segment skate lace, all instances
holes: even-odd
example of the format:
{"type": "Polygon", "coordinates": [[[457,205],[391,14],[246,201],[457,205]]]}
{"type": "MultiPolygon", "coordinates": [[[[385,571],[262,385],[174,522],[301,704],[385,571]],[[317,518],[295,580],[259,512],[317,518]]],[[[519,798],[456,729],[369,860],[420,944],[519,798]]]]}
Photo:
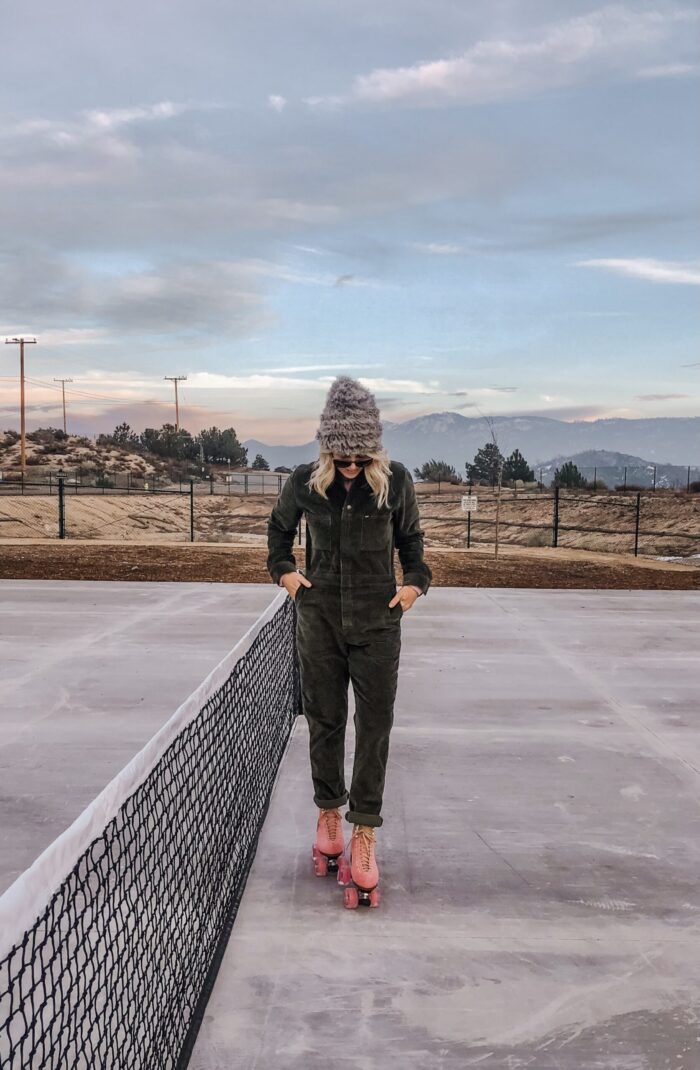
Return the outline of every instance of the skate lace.
{"type": "Polygon", "coordinates": [[[329,837],[332,840],[336,839],[339,830],[341,819],[340,812],[336,809],[325,809],[321,811],[329,837]]]}
{"type": "Polygon", "coordinates": [[[370,869],[372,850],[375,840],[375,834],[372,827],[358,826],[352,838],[352,844],[353,858],[359,855],[359,864],[363,871],[368,872],[370,869]]]}

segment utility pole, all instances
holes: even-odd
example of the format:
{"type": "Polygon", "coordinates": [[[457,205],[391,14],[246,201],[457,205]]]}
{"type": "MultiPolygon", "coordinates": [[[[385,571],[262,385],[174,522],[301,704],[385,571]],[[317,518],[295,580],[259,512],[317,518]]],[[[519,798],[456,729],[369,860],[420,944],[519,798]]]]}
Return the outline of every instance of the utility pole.
{"type": "Polygon", "coordinates": [[[20,336],[5,339],[5,344],[18,344],[20,347],[20,459],[21,471],[24,476],[26,469],[26,436],[25,413],[25,383],[24,360],[24,348],[25,344],[36,344],[37,340],[36,337],[24,336],[20,336]]]}
{"type": "Polygon", "coordinates": [[[179,411],[178,388],[178,382],[187,380],[187,376],[165,376],[164,379],[169,381],[173,381],[174,385],[175,393],[176,423],[176,429],[178,432],[180,428],[179,421],[179,411]]]}
{"type": "Polygon", "coordinates": [[[66,412],[65,391],[65,383],[71,383],[73,382],[72,378],[58,378],[54,377],[54,381],[62,383],[62,394],[63,416],[63,426],[64,434],[67,434],[66,412]]]}

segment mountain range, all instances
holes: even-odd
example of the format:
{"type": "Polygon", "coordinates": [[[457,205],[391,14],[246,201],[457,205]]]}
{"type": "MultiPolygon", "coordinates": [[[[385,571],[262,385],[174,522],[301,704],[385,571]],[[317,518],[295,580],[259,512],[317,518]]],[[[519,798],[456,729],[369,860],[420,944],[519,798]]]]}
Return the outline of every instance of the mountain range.
{"type": "MultiPolygon", "coordinates": [[[[637,466],[651,465],[700,466],[700,417],[631,419],[617,418],[567,422],[545,417],[494,417],[490,419],[467,417],[454,412],[441,412],[420,417],[401,423],[383,422],[383,443],[390,457],[400,461],[411,471],[431,460],[443,461],[453,466],[459,474],[464,475],[466,462],[472,463],[477,450],[492,441],[490,423],[501,453],[506,457],[517,447],[533,469],[544,468],[591,451],[604,451],[609,455],[607,461],[598,463],[620,468],[626,464],[637,466]]],[[[316,440],[300,445],[270,445],[250,438],[242,443],[248,450],[249,465],[260,452],[272,469],[279,466],[293,468],[299,464],[313,461],[318,455],[318,444],[316,440]]],[[[589,458],[591,469],[597,460],[589,458]]]]}

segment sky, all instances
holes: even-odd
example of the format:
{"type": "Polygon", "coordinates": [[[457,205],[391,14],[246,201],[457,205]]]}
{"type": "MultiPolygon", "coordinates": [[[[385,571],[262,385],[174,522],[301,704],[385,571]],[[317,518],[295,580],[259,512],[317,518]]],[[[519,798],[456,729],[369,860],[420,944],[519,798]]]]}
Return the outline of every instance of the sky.
{"type": "MultiPolygon", "coordinates": [[[[182,375],[180,423],[193,431],[216,424],[272,444],[296,444],[312,440],[330,383],[340,374],[359,378],[375,395],[383,418],[394,423],[444,410],[470,415],[541,415],[566,420],[700,415],[700,186],[700,3],[595,3],[566,0],[353,0],[139,0],[107,5],[85,0],[7,0],[0,15],[3,49],[0,108],[0,336],[36,336],[26,350],[28,427],[61,425],[61,377],[74,380],[66,385],[69,430],[95,435],[125,420],[136,430],[174,420],[172,375],[182,375]]],[[[18,427],[19,349],[11,344],[0,348],[0,427],[18,427]]]]}

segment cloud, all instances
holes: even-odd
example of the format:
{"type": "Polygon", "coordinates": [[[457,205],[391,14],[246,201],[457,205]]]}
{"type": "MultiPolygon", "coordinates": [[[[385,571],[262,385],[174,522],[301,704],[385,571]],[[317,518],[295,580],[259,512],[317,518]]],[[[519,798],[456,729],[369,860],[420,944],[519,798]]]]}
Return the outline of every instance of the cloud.
{"type": "Polygon", "coordinates": [[[396,380],[379,378],[375,379],[362,376],[357,378],[369,391],[380,393],[388,391],[397,391],[401,394],[434,394],[439,392],[439,382],[435,380],[426,383],[416,380],[396,380]]]}
{"type": "Polygon", "coordinates": [[[418,251],[433,255],[455,255],[463,251],[462,246],[454,244],[444,243],[425,243],[413,242],[411,246],[418,251]]]}
{"type": "Polygon", "coordinates": [[[507,387],[490,387],[472,388],[469,392],[472,396],[487,397],[502,393],[512,393],[517,391],[519,387],[507,387]]]}
{"type": "Polygon", "coordinates": [[[640,54],[649,51],[654,56],[676,32],[680,45],[687,24],[698,21],[700,11],[671,5],[663,10],[640,11],[621,4],[610,4],[593,11],[546,25],[529,37],[496,38],[479,40],[459,56],[420,62],[410,66],[379,68],[356,78],[348,95],[306,97],[306,103],[313,109],[333,110],[348,104],[430,106],[458,103],[467,105],[530,96],[608,76],[616,80],[637,75],[640,54]]]}
{"type": "Polygon", "coordinates": [[[700,71],[700,66],[692,64],[680,63],[671,63],[642,69],[637,72],[637,77],[642,78],[668,78],[692,76],[697,76],[700,71]]]}
{"type": "Polygon", "coordinates": [[[543,409],[525,409],[507,413],[509,417],[544,417],[552,419],[559,419],[565,422],[573,422],[578,420],[587,421],[620,417],[629,414],[630,409],[598,405],[566,405],[568,406],[550,407],[543,409]]]}
{"type": "Polygon", "coordinates": [[[33,332],[45,326],[50,334],[58,332],[58,339],[66,340],[65,330],[93,331],[93,341],[106,331],[136,334],[200,335],[221,332],[240,336],[271,322],[259,285],[245,265],[234,261],[171,261],[148,270],[125,272],[118,275],[92,272],[58,255],[26,250],[0,256],[0,302],[7,323],[31,323],[33,332]]]}
{"type": "Polygon", "coordinates": [[[374,364],[367,364],[344,363],[340,364],[315,364],[292,366],[284,366],[262,369],[262,373],[267,374],[271,374],[280,373],[287,374],[312,371],[325,371],[329,370],[336,371],[341,374],[351,371],[367,368],[380,368],[384,367],[384,363],[374,364]]]}
{"type": "Polygon", "coordinates": [[[481,241],[474,251],[482,255],[511,251],[518,252],[557,249],[609,239],[630,234],[647,232],[651,228],[686,222],[695,222],[697,214],[695,210],[679,209],[674,210],[650,208],[625,211],[574,212],[522,218],[512,217],[508,219],[508,234],[506,239],[490,238],[486,241],[481,241]]]}
{"type": "Polygon", "coordinates": [[[601,258],[591,259],[576,262],[575,266],[590,267],[599,267],[612,272],[656,283],[700,285],[700,262],[663,261],[650,258],[601,258]]]}
{"type": "Polygon", "coordinates": [[[38,140],[65,152],[81,148],[88,145],[110,156],[131,156],[135,151],[133,146],[115,136],[117,131],[137,124],[166,121],[190,111],[208,109],[219,105],[193,105],[165,100],[151,105],[142,105],[125,108],[87,110],[79,113],[76,119],[64,120],[39,118],[24,120],[0,128],[0,143],[20,139],[38,140]]]}
{"type": "Polygon", "coordinates": [[[268,96],[268,104],[270,108],[279,113],[283,111],[287,105],[287,101],[285,97],[272,94],[268,96]]]}
{"type": "Polygon", "coordinates": [[[675,399],[686,399],[692,397],[692,395],[676,393],[670,393],[668,394],[654,394],[636,395],[634,400],[647,401],[655,401],[675,399]]]}

